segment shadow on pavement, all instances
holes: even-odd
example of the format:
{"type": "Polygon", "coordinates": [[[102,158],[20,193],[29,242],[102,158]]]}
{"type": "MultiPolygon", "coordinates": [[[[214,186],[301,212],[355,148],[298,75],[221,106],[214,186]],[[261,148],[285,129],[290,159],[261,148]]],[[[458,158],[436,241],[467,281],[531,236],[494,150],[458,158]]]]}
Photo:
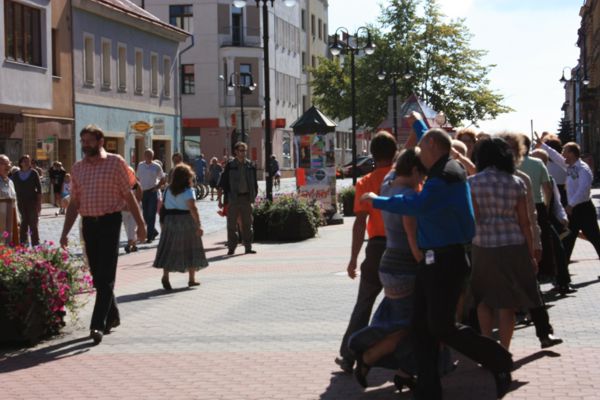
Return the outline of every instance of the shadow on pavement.
{"type": "Polygon", "coordinates": [[[24,350],[17,354],[13,355],[8,351],[0,353],[0,374],[26,369],[57,360],[75,356],[88,352],[90,348],[94,346],[92,341],[86,336],[59,343],[32,351],[24,350]]]}
{"type": "Polygon", "coordinates": [[[596,279],[594,280],[587,281],[585,282],[581,282],[576,284],[572,284],[571,286],[576,289],[584,288],[585,287],[595,284],[600,283],[600,279],[596,279]]]}
{"type": "MultiPolygon", "coordinates": [[[[372,400],[393,398],[402,400],[405,399],[411,399],[410,392],[398,393],[393,384],[383,387],[366,391],[355,381],[352,375],[341,372],[333,372],[331,376],[329,385],[319,397],[319,400],[338,400],[342,399],[346,400],[359,399],[372,400]]],[[[370,387],[378,387],[390,381],[392,375],[387,371],[380,369],[373,369],[369,375],[368,380],[370,387]]]]}
{"type": "Polygon", "coordinates": [[[156,289],[146,292],[140,292],[138,293],[119,296],[117,298],[117,303],[124,303],[136,301],[149,300],[155,298],[159,298],[163,296],[191,290],[188,286],[180,288],[175,288],[169,291],[167,291],[161,288],[156,289]]]}
{"type": "Polygon", "coordinates": [[[542,350],[527,356],[516,361],[514,363],[513,371],[517,370],[525,365],[536,361],[541,359],[545,357],[549,357],[554,358],[562,355],[553,351],[547,350],[542,350]]]}

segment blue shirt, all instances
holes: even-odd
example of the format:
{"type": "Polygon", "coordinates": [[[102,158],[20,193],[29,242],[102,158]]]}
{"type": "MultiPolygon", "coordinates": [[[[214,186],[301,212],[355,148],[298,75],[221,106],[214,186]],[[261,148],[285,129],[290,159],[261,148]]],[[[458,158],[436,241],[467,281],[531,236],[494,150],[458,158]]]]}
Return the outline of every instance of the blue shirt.
{"type": "Polygon", "coordinates": [[[194,200],[195,196],[194,190],[191,188],[187,188],[181,193],[175,196],[171,192],[169,188],[165,193],[164,199],[165,209],[190,210],[186,202],[191,199],[194,200]]]}
{"type": "Polygon", "coordinates": [[[206,161],[202,158],[198,158],[194,163],[194,171],[199,180],[203,180],[204,176],[204,173],[207,165],[206,161]]]}
{"type": "Polygon", "coordinates": [[[474,215],[469,186],[466,179],[466,173],[463,167],[456,161],[448,157],[442,157],[430,170],[422,191],[413,195],[398,195],[390,197],[377,197],[373,202],[374,207],[382,210],[405,215],[417,216],[417,239],[420,249],[433,249],[453,245],[470,243],[475,233],[474,215]]]}

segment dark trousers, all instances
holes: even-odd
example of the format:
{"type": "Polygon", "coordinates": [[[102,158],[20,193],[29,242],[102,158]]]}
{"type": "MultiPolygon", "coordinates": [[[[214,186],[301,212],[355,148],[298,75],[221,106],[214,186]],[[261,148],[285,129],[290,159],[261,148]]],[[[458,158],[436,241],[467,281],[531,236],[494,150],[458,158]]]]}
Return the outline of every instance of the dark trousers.
{"type": "Polygon", "coordinates": [[[361,271],[359,288],[356,302],[346,331],[343,337],[340,349],[340,355],[346,360],[353,362],[356,358],[348,347],[349,338],[356,332],[369,324],[373,306],[377,297],[382,290],[382,286],[378,278],[378,270],[380,261],[386,246],[385,238],[373,238],[368,241],[365,251],[365,259],[361,265],[361,271]]]}
{"type": "Polygon", "coordinates": [[[472,328],[456,323],[455,316],[457,303],[465,279],[469,271],[469,265],[463,246],[452,246],[436,252],[434,264],[420,266],[416,279],[413,321],[413,330],[418,370],[418,385],[414,398],[424,400],[434,400],[443,398],[438,365],[440,341],[446,344],[495,373],[509,371],[512,366],[512,358],[510,353],[494,340],[477,334],[472,328]]]}
{"type": "Polygon", "coordinates": [[[541,231],[542,253],[542,257],[539,266],[538,277],[555,277],[557,268],[555,260],[554,240],[553,235],[557,233],[551,228],[551,226],[547,208],[544,203],[536,203],[537,217],[537,221],[541,231]]]}
{"type": "Polygon", "coordinates": [[[27,203],[18,208],[21,216],[20,227],[20,242],[22,245],[26,245],[28,241],[28,233],[30,230],[31,236],[31,245],[35,246],[39,244],[39,235],[38,228],[39,216],[37,211],[39,206],[35,203],[27,203]]]}
{"type": "Polygon", "coordinates": [[[157,211],[158,199],[158,192],[154,190],[147,190],[143,192],[142,201],[142,205],[143,217],[145,222],[147,226],[147,235],[149,239],[153,239],[159,234],[155,228],[155,224],[157,211]]]}
{"type": "Polygon", "coordinates": [[[246,250],[251,250],[252,246],[252,232],[253,214],[252,203],[248,195],[240,195],[234,200],[230,200],[228,204],[227,215],[227,245],[229,250],[235,250],[239,242],[238,231],[238,219],[241,224],[241,238],[246,250]]]}
{"type": "Polygon", "coordinates": [[[570,216],[569,227],[571,233],[564,241],[565,250],[567,259],[570,262],[571,257],[575,242],[581,230],[594,247],[599,258],[600,258],[600,230],[598,225],[596,209],[591,200],[590,200],[574,207],[570,216]]]}
{"type": "Polygon", "coordinates": [[[82,231],[85,244],[85,249],[93,279],[94,286],[96,290],[96,297],[90,329],[104,330],[107,323],[119,319],[119,313],[113,290],[115,284],[119,245],[119,241],[122,217],[120,212],[98,217],[82,217],[82,231]]]}

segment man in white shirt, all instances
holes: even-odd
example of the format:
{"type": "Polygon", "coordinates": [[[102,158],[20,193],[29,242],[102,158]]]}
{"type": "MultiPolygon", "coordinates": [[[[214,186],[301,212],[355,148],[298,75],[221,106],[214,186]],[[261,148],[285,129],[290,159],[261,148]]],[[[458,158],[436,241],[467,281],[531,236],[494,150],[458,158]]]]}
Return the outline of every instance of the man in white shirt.
{"type": "Polygon", "coordinates": [[[144,153],[144,161],[138,164],[136,173],[143,193],[142,200],[142,205],[143,217],[147,226],[147,243],[151,243],[159,234],[155,227],[155,223],[157,211],[158,199],[158,191],[165,182],[165,175],[161,167],[157,162],[153,161],[154,154],[153,150],[148,148],[144,153]]]}

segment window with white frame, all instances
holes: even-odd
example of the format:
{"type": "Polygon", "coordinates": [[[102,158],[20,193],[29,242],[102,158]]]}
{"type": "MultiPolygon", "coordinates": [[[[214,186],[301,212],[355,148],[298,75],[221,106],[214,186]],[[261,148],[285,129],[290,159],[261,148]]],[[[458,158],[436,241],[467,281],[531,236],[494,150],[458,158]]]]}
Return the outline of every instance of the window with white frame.
{"type": "Polygon", "coordinates": [[[94,37],[88,34],[84,34],[84,55],[83,59],[84,65],[84,83],[87,85],[94,85],[94,37]]]}
{"type": "Polygon", "coordinates": [[[171,95],[171,59],[168,57],[164,57],[163,60],[163,93],[164,97],[170,97],[171,95]]]}
{"type": "Polygon", "coordinates": [[[127,79],[127,47],[123,44],[119,44],[118,47],[118,87],[119,91],[126,91],[127,79]]]}
{"type": "Polygon", "coordinates": [[[151,88],[151,95],[153,96],[157,96],[158,94],[158,55],[155,53],[151,53],[151,80],[150,84],[151,88]]]}
{"type": "Polygon", "coordinates": [[[143,51],[140,49],[136,49],[135,52],[135,94],[143,94],[143,51]]]}
{"type": "Polygon", "coordinates": [[[110,40],[106,39],[102,39],[102,88],[111,88],[111,56],[112,44],[110,40]]]}

